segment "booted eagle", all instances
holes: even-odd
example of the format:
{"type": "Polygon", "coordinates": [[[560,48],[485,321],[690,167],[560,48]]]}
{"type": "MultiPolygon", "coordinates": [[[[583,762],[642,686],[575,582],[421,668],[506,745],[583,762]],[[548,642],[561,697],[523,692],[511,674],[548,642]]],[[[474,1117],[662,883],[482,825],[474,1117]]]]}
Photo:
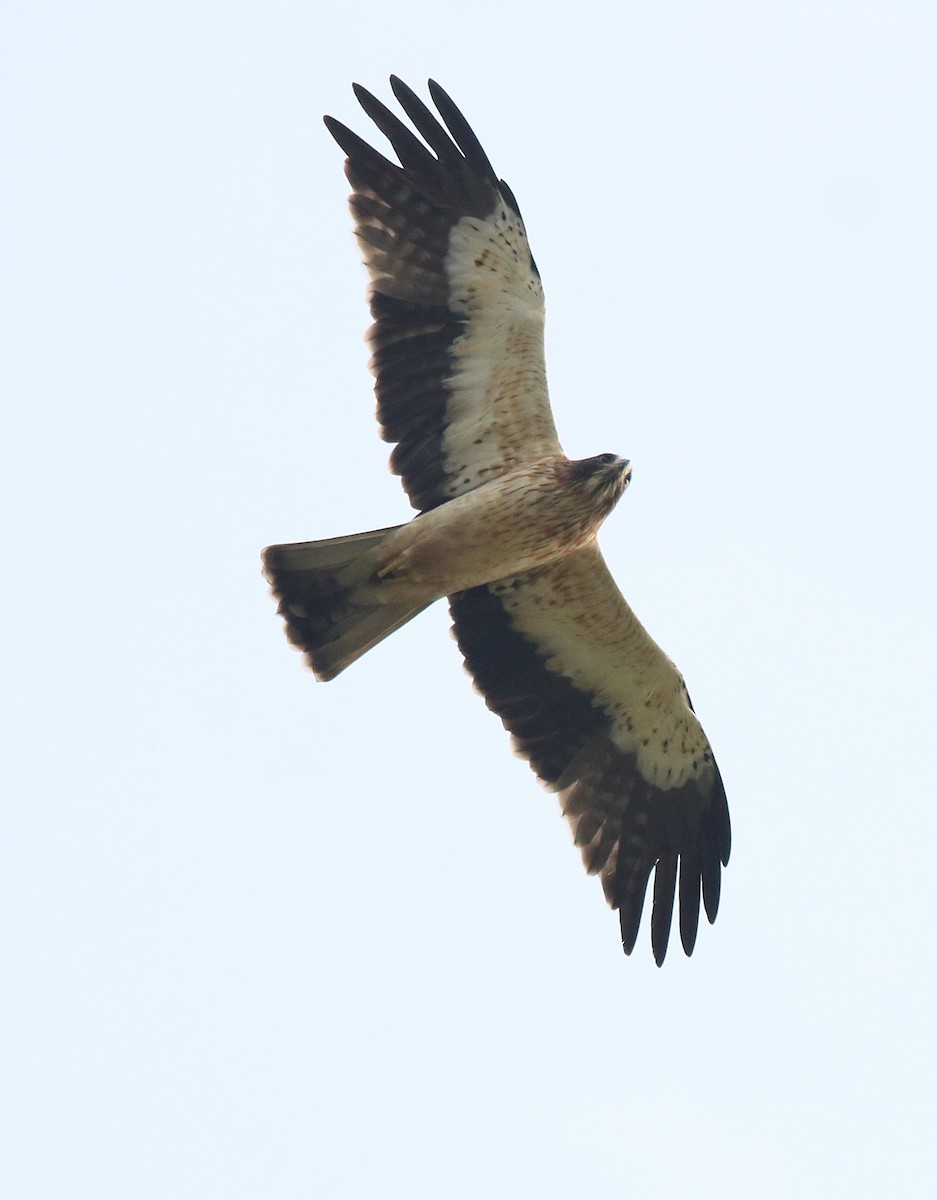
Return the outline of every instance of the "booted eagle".
{"type": "Polygon", "coordinates": [[[355,229],[371,282],[369,344],[382,437],[395,445],[389,461],[419,514],[402,526],[331,539],[268,547],[263,566],[291,640],[319,680],[329,680],[434,601],[447,596],[458,644],[477,687],[545,786],[556,792],[588,871],[599,875],[609,904],[618,909],[624,953],[634,948],[650,874],[654,871],[651,942],[657,964],[665,958],[677,889],[681,941],[688,956],[696,941],[701,897],[710,923],[717,914],[722,866],[730,859],[730,821],[721,775],[679,672],[644,629],[619,591],[597,546],[597,531],[629,484],[630,463],[612,453],[571,461],[562,452],[548,398],[543,347],[544,305],[541,283],[514,194],[496,175],[476,136],[445,91],[431,80],[429,92],[443,123],[399,78],[391,77],[392,91],[421,139],[368,90],[354,86],[360,105],[392,145],[400,164],[392,163],[335,118],[324,119],[345,155],[355,229]]]}

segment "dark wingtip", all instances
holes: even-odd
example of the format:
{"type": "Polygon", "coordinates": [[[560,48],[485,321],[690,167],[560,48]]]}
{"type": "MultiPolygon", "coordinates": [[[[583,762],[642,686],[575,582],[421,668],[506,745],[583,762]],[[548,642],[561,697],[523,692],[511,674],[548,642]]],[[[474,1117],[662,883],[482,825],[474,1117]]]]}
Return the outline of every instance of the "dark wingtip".
{"type": "Polygon", "coordinates": [[[679,925],[682,946],[686,955],[691,956],[695,947],[698,931],[701,893],[701,865],[697,854],[685,851],[680,857],[679,888],[679,925]]]}
{"type": "MultiPolygon", "coordinates": [[[[332,136],[339,140],[336,130],[348,133],[352,132],[344,124],[328,114],[323,115],[323,121],[332,136]]],[[[369,95],[366,89],[360,84],[353,82],[351,86],[356,97],[360,98],[361,94],[369,95]]]]}
{"type": "Polygon", "coordinates": [[[711,925],[715,922],[719,907],[721,888],[721,872],[717,862],[714,867],[704,867],[702,875],[702,885],[703,903],[707,918],[711,925]]]}
{"type": "Polygon", "coordinates": [[[343,142],[348,139],[355,136],[351,130],[341,122],[330,115],[326,114],[323,117],[323,122],[329,132],[342,149],[345,149],[343,142]]]}
{"type": "Polygon", "coordinates": [[[630,955],[635,947],[639,930],[644,902],[644,893],[641,892],[636,903],[633,899],[630,903],[624,904],[619,910],[619,916],[622,945],[625,954],[630,955]]]}
{"type": "Polygon", "coordinates": [[[666,955],[670,936],[675,895],[678,857],[674,851],[661,856],[656,865],[653,893],[651,924],[652,948],[655,960],[658,966],[662,965],[666,955]]]}
{"type": "Polygon", "coordinates": [[[640,910],[635,920],[635,914],[626,908],[620,908],[619,917],[622,946],[625,955],[629,956],[635,948],[640,920],[640,910]]]}
{"type": "Polygon", "coordinates": [[[473,130],[458,107],[445,90],[435,81],[431,79],[428,83],[430,95],[445,124],[457,145],[470,163],[492,184],[497,188],[498,178],[487,155],[473,130]]]}

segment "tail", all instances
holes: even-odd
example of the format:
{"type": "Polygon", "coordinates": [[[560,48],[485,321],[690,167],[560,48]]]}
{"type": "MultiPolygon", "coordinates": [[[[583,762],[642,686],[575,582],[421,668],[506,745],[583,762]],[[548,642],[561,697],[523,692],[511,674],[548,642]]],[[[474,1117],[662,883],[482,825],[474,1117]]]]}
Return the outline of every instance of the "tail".
{"type": "Polygon", "coordinates": [[[271,546],[262,552],[264,573],[279,604],[278,612],[284,618],[289,641],[304,652],[306,662],[319,680],[330,680],[383,639],[418,614],[426,605],[413,606],[381,603],[378,598],[379,582],[373,578],[380,544],[392,528],[324,540],[271,546]]]}

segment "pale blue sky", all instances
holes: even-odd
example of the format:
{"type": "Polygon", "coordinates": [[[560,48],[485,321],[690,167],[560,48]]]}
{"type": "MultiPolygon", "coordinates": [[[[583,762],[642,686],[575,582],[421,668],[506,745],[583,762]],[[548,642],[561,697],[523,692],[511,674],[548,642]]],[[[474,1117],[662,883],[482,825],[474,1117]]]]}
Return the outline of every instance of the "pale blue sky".
{"type": "Polygon", "coordinates": [[[937,198],[935,11],[924,3],[587,3],[553,14],[539,5],[318,4],[247,0],[230,4],[20,4],[8,17],[3,49],[6,281],[3,654],[7,795],[0,813],[0,1193],[20,1200],[521,1197],[929,1197],[935,1168],[934,691],[937,198]],[[630,960],[556,810],[463,675],[439,605],[328,686],[316,684],[287,645],[258,567],[262,545],[392,524],[409,512],[376,433],[362,335],[368,320],[338,151],[319,120],[326,111],[367,132],[349,86],[354,78],[386,98],[391,70],[421,90],[430,74],[450,91],[518,196],[547,292],[549,373],[558,428],[571,455],[616,451],[632,458],[635,479],[601,537],[610,566],[642,620],[683,670],[726,777],[735,837],[719,918],[686,961],[674,946],[662,971],[653,966],[646,927],[630,960]]]}

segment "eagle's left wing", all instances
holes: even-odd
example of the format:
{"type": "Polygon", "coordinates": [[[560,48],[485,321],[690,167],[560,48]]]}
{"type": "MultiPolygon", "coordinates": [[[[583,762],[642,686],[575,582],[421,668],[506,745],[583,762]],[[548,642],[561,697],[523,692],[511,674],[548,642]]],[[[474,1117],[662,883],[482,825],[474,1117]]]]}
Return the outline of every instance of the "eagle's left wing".
{"type": "Polygon", "coordinates": [[[354,86],[359,103],[392,144],[401,165],[394,164],[340,122],[326,116],[327,127],[345,152],[355,229],[371,281],[370,304],[374,323],[368,331],[382,437],[397,444],[390,460],[416,509],[429,510],[520,465],[562,453],[549,404],[543,349],[544,309],[542,288],[516,201],[508,185],[499,180],[471,128],[445,91],[431,80],[429,89],[446,128],[408,86],[392,75],[394,94],[424,142],[366,89],[354,86]]]}
{"type": "Polygon", "coordinates": [[[696,940],[701,894],[710,923],[716,918],[722,869],[730,855],[730,822],[723,784],[708,741],[693,710],[680,673],[644,629],[620,593],[595,543],[549,567],[450,596],[455,636],[479,690],[513,736],[516,751],[528,759],[541,780],[558,793],[588,871],[600,874],[608,903],[619,910],[623,947],[628,954],[635,944],[649,877],[656,866],[651,924],[652,946],[658,965],[663,961],[668,943],[679,867],[680,933],[685,952],[691,954],[696,940]]]}

